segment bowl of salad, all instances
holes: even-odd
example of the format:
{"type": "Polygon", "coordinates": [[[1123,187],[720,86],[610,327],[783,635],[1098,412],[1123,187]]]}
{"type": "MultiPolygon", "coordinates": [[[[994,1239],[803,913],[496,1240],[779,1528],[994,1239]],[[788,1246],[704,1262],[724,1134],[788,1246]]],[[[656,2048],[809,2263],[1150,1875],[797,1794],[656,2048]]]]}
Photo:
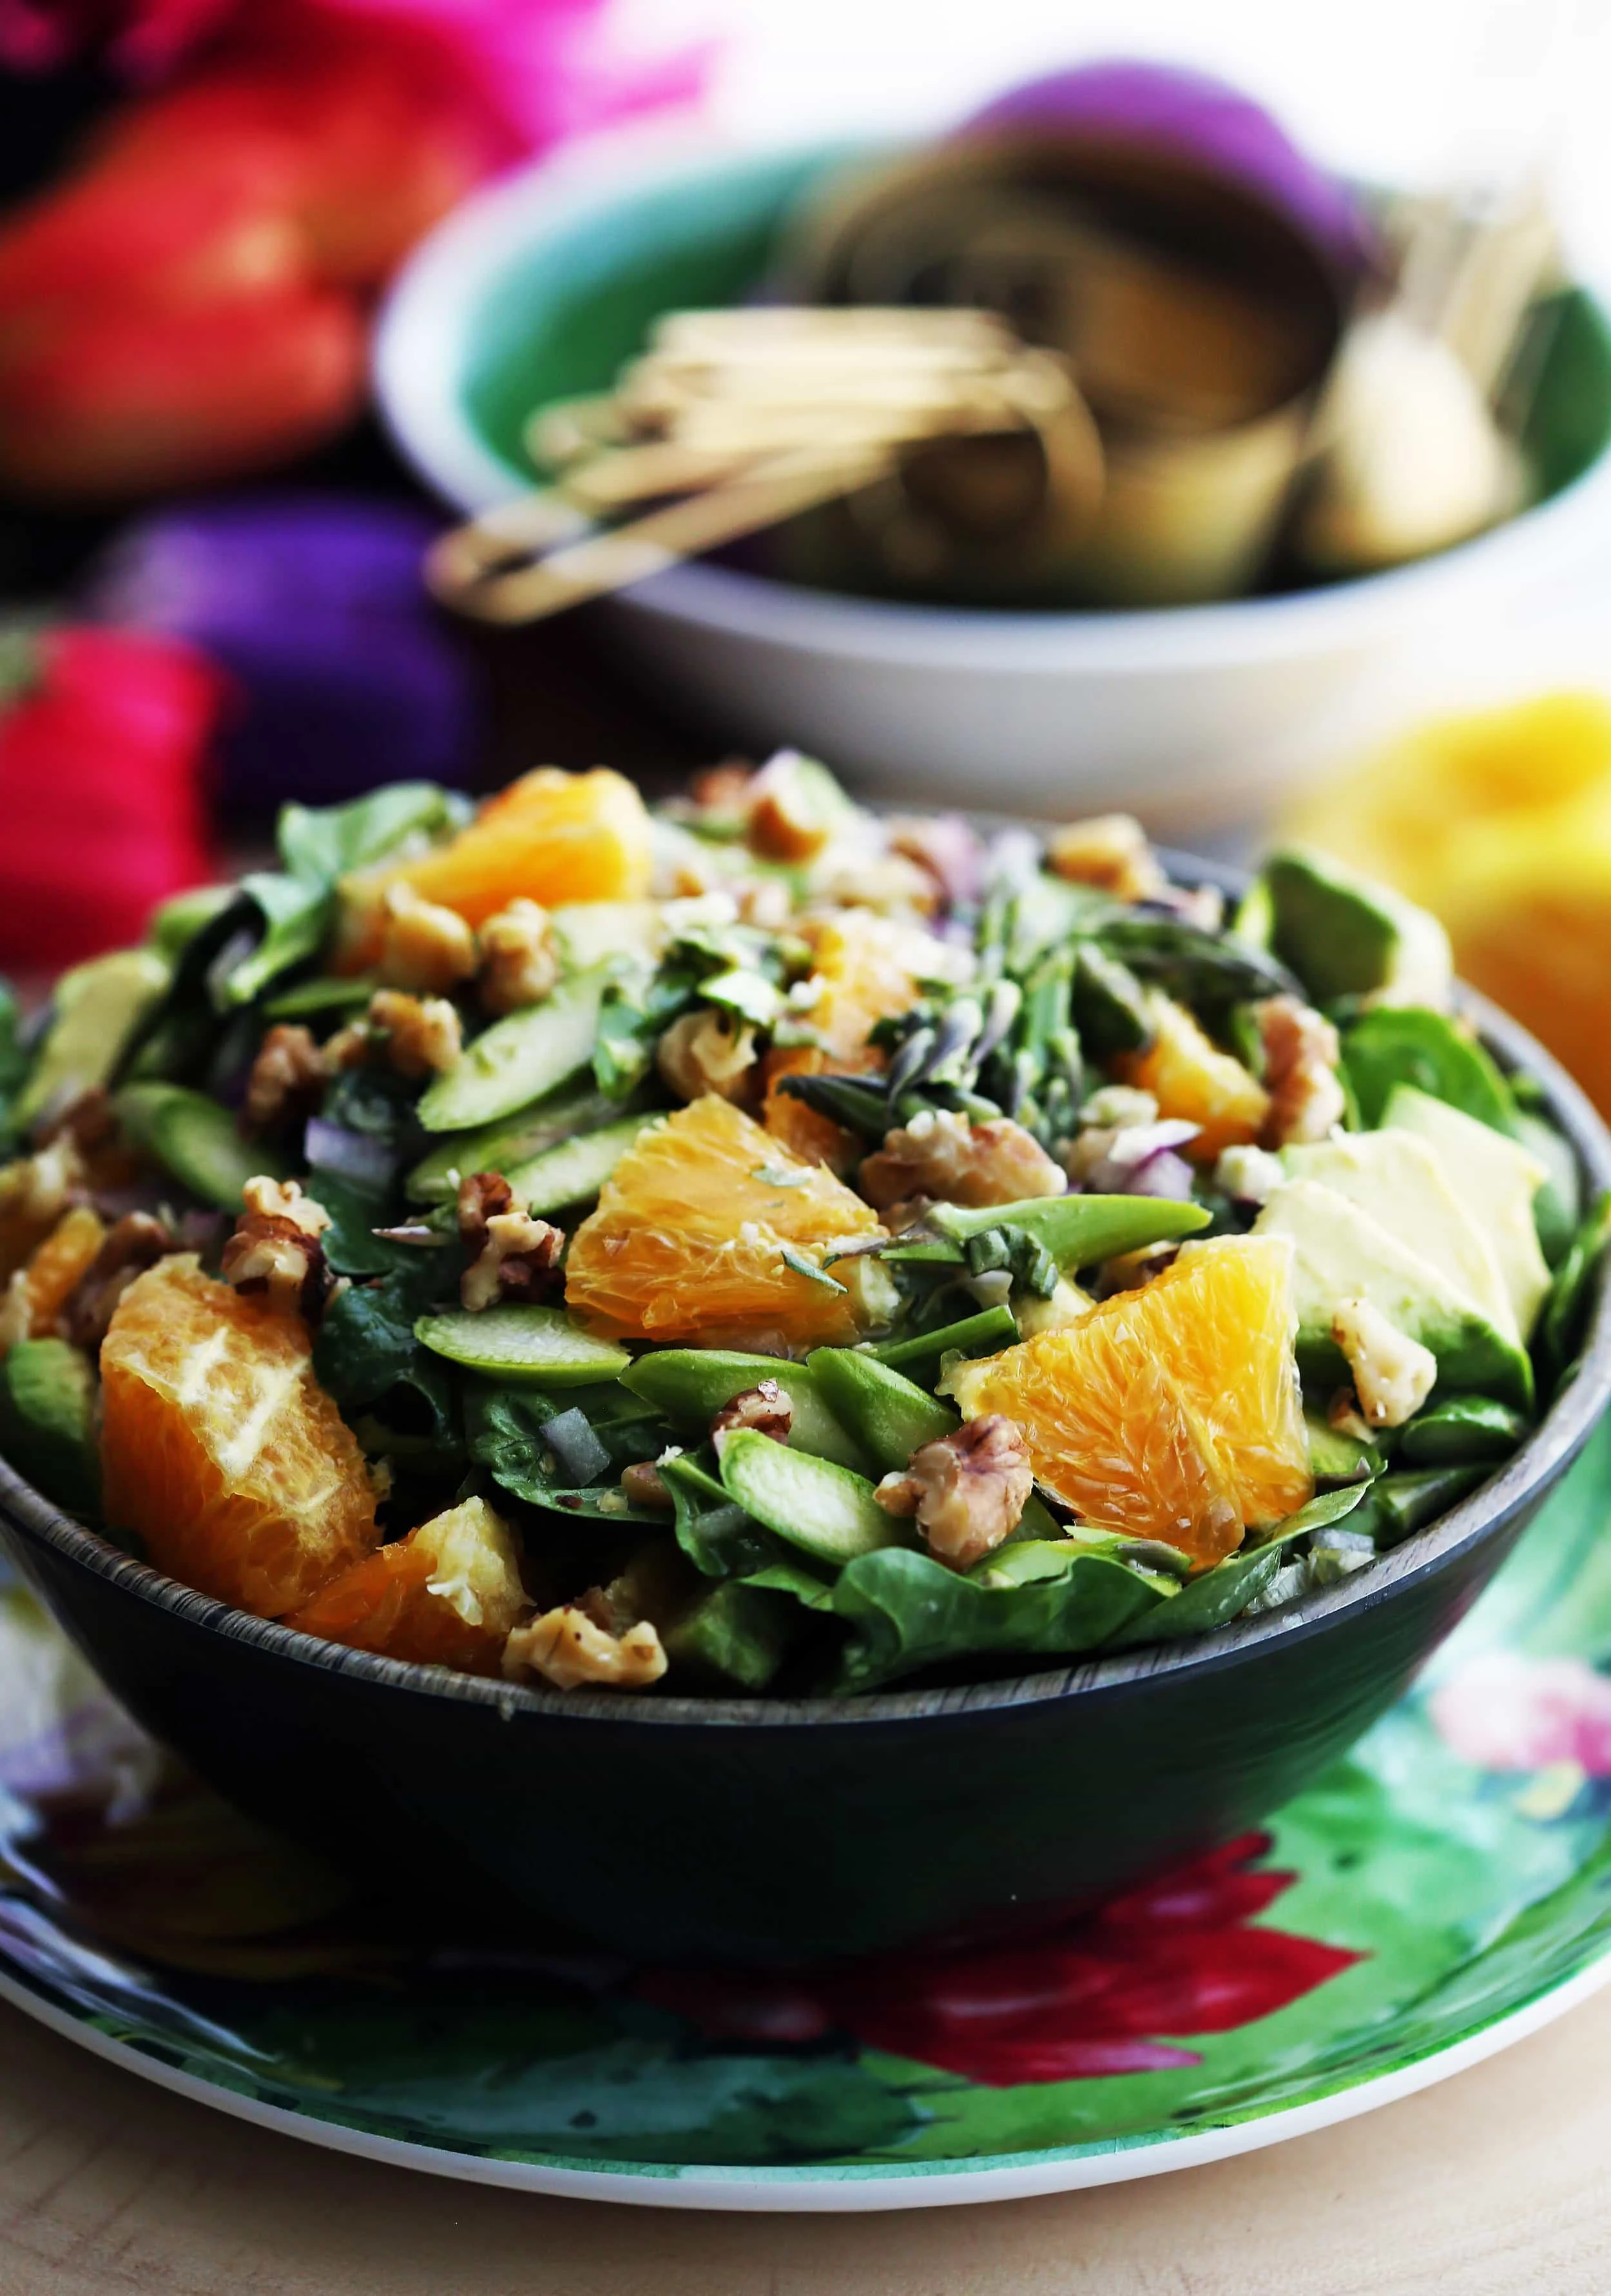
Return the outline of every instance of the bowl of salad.
{"type": "Polygon", "coordinates": [[[863,811],[814,760],[786,751],[756,772],[720,767],[652,813],[619,775],[537,770],[478,808],[422,783],[281,820],[280,865],[170,903],[142,944],[67,974],[45,1011],[0,1030],[0,1529],[27,1576],[136,1716],[242,1803],[376,1875],[477,1890],[619,1948],[766,1960],[871,1948],[1066,1905],[1223,1840],[1279,1804],[1369,1725],[1475,1597],[1606,1406],[1611,1340],[1599,1291],[1611,1143],[1579,1094],[1515,1025],[1457,989],[1434,921],[1313,852],[1281,851],[1237,895],[1110,816],[1040,837],[1012,824],[863,811]]]}

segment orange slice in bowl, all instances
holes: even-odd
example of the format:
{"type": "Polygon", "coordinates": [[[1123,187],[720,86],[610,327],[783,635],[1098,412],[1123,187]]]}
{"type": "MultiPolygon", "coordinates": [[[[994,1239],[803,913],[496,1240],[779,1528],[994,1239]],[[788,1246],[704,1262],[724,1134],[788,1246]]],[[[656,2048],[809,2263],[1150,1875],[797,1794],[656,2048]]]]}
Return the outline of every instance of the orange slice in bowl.
{"type": "Polygon", "coordinates": [[[136,1280],[119,1301],[102,1354],[103,1413],[102,1452],[106,1519],[114,1528],[137,1533],[152,1564],[202,1592],[262,1616],[277,1617],[306,1602],[315,1589],[374,1546],[377,1537],[374,1490],[362,1450],[312,1372],[310,1339],[302,1323],[203,1275],[193,1254],[167,1259],[136,1280]]]}
{"type": "Polygon", "coordinates": [[[603,1186],[597,1210],[576,1230],[566,1262],[566,1303],[590,1330],[611,1337],[781,1346],[785,1350],[846,1341],[858,1336],[851,1295],[822,1265],[830,1243],[879,1234],[877,1214],[822,1165],[806,1163],[741,1111],[716,1095],[707,1095],[640,1134],[603,1186]]]}
{"type": "Polygon", "coordinates": [[[503,1642],[527,1605],[511,1535],[499,1516],[480,1497],[472,1497],[347,1568],[284,1621],[304,1633],[395,1658],[490,1675],[500,1672],[503,1642]]]}
{"type": "Polygon", "coordinates": [[[1236,1548],[1247,1526],[1272,1524],[1305,1503],[1313,1491],[1296,1367],[1290,1250],[1280,1239],[1235,1237],[1186,1247],[1172,1267],[1139,1291],[1118,1293],[1075,1323],[961,1369],[952,1390],[966,1418],[1002,1412],[1023,1430],[1038,1480],[1081,1516],[1178,1546],[1205,1566],[1236,1548]]]}

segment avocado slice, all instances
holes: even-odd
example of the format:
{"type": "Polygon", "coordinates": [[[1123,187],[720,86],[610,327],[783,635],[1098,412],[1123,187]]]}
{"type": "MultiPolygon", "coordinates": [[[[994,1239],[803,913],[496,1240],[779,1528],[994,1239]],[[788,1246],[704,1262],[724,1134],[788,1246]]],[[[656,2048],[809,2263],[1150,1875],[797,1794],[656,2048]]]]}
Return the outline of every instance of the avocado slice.
{"type": "Polygon", "coordinates": [[[54,1102],[69,1100],[94,1086],[108,1083],[133,1032],[168,986],[171,970],[166,959],[151,948],[118,951],[70,970],[57,984],[53,1018],[30,1076],[17,1101],[13,1119],[20,1129],[31,1126],[54,1102]]]}
{"type": "Polygon", "coordinates": [[[1292,1177],[1322,1182],[1370,1214],[1389,1232],[1440,1271],[1508,1340],[1519,1338],[1508,1290],[1493,1249],[1479,1223],[1466,1210],[1434,1144],[1406,1129],[1349,1134],[1316,1144],[1290,1147],[1282,1152],[1282,1163],[1292,1177]]]}
{"type": "Polygon", "coordinates": [[[82,1518],[95,1519],[100,1513],[100,1476],[95,1419],[96,1380],[90,1361],[83,1352],[58,1337],[20,1341],[0,1363],[0,1447],[16,1469],[63,1509],[82,1518]]]}
{"type": "Polygon", "coordinates": [[[1411,1085],[1396,1086],[1384,1110],[1384,1127],[1412,1133],[1436,1149],[1452,1189],[1489,1242],[1509,1299],[1516,1327],[1524,1340],[1529,1339],[1551,1278],[1538,1237],[1533,1199],[1550,1176],[1543,1163],[1517,1141],[1411,1085]]]}
{"type": "Polygon", "coordinates": [[[1445,930],[1429,913],[1316,849],[1288,848],[1270,856],[1262,873],[1270,947],[1302,980],[1311,996],[1322,1004],[1348,995],[1377,995],[1386,1000],[1437,1006],[1446,1003],[1452,979],[1452,957],[1445,930]]]}
{"type": "Polygon", "coordinates": [[[1373,1216],[1336,1189],[1316,1180],[1295,1179],[1278,1188],[1257,1218],[1252,1233],[1288,1236],[1296,1247],[1295,1288],[1299,1325],[1299,1365],[1310,1382],[1340,1383],[1347,1377],[1345,1359],[1329,1335],[1336,1306],[1347,1298],[1365,1298],[1401,1331],[1427,1348],[1438,1361],[1438,1392],[1483,1391],[1527,1410],[1533,1398],[1532,1365],[1517,1342],[1501,1332],[1427,1259],[1399,1240],[1373,1216]]]}

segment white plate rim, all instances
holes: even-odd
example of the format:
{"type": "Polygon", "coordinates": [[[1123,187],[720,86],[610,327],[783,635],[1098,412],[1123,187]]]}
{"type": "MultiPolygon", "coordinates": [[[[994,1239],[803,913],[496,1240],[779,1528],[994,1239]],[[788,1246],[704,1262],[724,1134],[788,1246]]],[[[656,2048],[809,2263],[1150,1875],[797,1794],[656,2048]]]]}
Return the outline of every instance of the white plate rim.
{"type": "Polygon", "coordinates": [[[348,2128],[242,2095],[180,2070],[100,2030],[0,1967],[0,1999],[94,2056],[190,2101],[321,2149],[448,2179],[549,2196],[637,2206],[746,2213],[845,2214],[998,2202],[1092,2188],[1214,2164],[1341,2124],[1441,2083],[1531,2037],[1611,1984],[1610,1946],[1582,1970],[1460,2040],[1303,2104],[1271,2112],[1249,2120],[1170,2137],[1117,2139],[1108,2144],[1053,2148],[966,2164],[936,2161],[859,2166],[729,2168],[652,2164],[590,2169],[553,2162],[497,2160],[348,2128]]]}

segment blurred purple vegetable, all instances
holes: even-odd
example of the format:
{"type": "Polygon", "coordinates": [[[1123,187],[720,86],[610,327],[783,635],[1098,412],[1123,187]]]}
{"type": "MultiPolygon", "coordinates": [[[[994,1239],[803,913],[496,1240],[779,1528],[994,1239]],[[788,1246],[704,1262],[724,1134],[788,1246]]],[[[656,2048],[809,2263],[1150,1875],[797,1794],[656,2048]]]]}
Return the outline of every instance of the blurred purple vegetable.
{"type": "Polygon", "coordinates": [[[1148,1125],[1124,1128],[1116,1132],[1106,1156],[1085,1176],[1084,1189],[1092,1193],[1128,1193],[1185,1201],[1192,1194],[1192,1168],[1175,1151],[1198,1136],[1199,1127],[1182,1119],[1163,1119],[1148,1125]]]}
{"type": "Polygon", "coordinates": [[[306,1128],[304,1151],[308,1164],[316,1171],[327,1171],[361,1188],[383,1189],[392,1178],[394,1159],[388,1146],[378,1138],[349,1129],[320,1117],[309,1118],[306,1128]]]}
{"type": "Polygon", "coordinates": [[[239,715],[220,745],[225,801],[260,810],[293,798],[315,804],[343,800],[385,781],[422,779],[464,787],[476,764],[479,715],[478,681],[457,639],[440,621],[420,585],[419,561],[438,524],[425,510],[355,497],[304,495],[209,499],[161,512],[131,526],[110,552],[92,587],[91,606],[103,618],[185,636],[233,673],[242,693],[239,715]]]}
{"type": "Polygon", "coordinates": [[[1374,236],[1360,203],[1344,183],[1302,152],[1267,111],[1228,84],[1196,70],[1136,60],[1108,59],[1050,74],[1005,92],[967,121],[961,132],[1020,130],[1065,132],[1148,146],[1199,166],[1255,193],[1290,221],[1339,268],[1352,275],[1370,266],[1374,236]]]}

